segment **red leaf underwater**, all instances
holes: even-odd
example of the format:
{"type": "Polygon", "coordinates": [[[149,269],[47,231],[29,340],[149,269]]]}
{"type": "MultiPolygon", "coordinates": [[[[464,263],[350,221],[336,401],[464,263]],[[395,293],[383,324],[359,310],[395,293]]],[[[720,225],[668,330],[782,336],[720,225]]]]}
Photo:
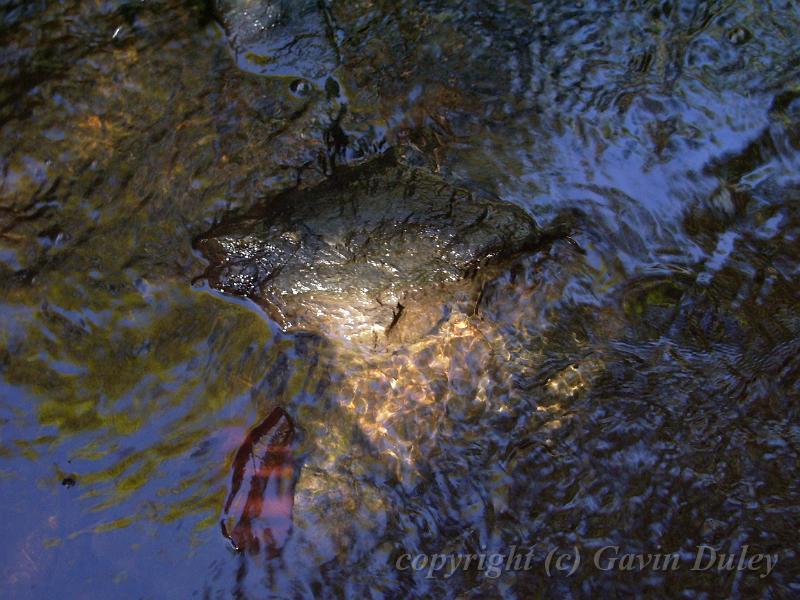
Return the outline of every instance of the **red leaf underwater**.
{"type": "Polygon", "coordinates": [[[278,406],[258,426],[251,430],[234,457],[231,489],[224,507],[221,524],[223,535],[230,540],[235,550],[256,554],[263,548],[270,558],[279,554],[291,531],[295,476],[290,447],[294,436],[294,426],[288,414],[278,406]]]}

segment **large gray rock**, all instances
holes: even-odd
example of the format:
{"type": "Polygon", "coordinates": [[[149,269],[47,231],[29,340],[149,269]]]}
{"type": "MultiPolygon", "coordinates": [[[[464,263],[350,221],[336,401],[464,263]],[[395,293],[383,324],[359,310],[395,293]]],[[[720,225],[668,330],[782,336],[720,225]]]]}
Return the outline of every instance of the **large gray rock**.
{"type": "Polygon", "coordinates": [[[432,329],[453,310],[473,309],[483,280],[511,257],[539,248],[544,239],[534,220],[522,208],[493,198],[479,197],[451,185],[425,168],[408,165],[398,151],[392,151],[359,166],[338,169],[335,176],[312,189],[283,193],[249,215],[219,225],[195,243],[210,262],[206,275],[213,288],[254,299],[286,329],[307,329],[338,338],[381,347],[393,340],[412,341],[432,329]]]}

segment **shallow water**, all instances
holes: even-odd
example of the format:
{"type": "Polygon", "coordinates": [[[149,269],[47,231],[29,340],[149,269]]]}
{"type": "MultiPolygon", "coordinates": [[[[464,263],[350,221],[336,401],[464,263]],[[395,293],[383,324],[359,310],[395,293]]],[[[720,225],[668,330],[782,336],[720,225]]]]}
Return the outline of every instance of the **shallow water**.
{"type": "Polygon", "coordinates": [[[323,18],[293,13],[238,43],[204,2],[175,1],[7,1],[0,3],[0,501],[4,509],[0,570],[4,598],[318,597],[792,597],[800,593],[798,456],[800,380],[800,10],[796,2],[323,2],[323,18]],[[574,231],[540,252],[519,259],[485,288],[477,314],[454,313],[436,334],[386,353],[367,354],[312,332],[286,334],[252,302],[217,293],[196,280],[206,268],[191,242],[220,221],[290,188],[315,186],[344,163],[358,163],[399,144],[412,145],[452,183],[518,204],[544,225],[571,213],[574,231]],[[279,405],[295,423],[297,471],[291,534],[277,557],[236,555],[218,529],[237,447],[279,405]],[[534,553],[531,568],[488,577],[485,568],[432,573],[396,567],[405,553],[508,553],[512,546],[534,553]],[[778,554],[773,572],[689,569],[700,544],[722,551],[778,554]],[[603,570],[592,564],[593,553],[608,545],[627,553],[681,552],[681,569],[603,570]],[[573,575],[544,567],[555,548],[584,557],[573,575]]]}

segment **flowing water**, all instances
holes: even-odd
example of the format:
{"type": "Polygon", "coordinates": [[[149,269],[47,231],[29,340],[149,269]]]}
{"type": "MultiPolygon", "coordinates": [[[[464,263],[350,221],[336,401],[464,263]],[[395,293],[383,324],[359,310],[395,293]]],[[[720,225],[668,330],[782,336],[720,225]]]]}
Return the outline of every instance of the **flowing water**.
{"type": "Polygon", "coordinates": [[[800,595],[800,413],[800,5],[794,1],[549,1],[339,0],[264,2],[253,0],[1,0],[0,5],[0,383],[0,586],[4,598],[329,597],[406,598],[687,597],[788,598],[800,595]],[[382,151],[412,147],[445,182],[522,207],[544,228],[569,216],[570,234],[515,259],[483,284],[475,311],[452,311],[429,336],[371,352],[316,331],[284,331],[253,301],[216,291],[201,278],[208,264],[192,244],[222,221],[240,216],[289,190],[301,195],[353,164],[365,170],[382,151]],[[219,530],[238,447],[279,406],[293,423],[291,527],[271,554],[236,553],[219,530]],[[532,557],[529,569],[416,569],[402,563],[404,555],[508,553],[513,546],[532,557]],[[677,553],[680,569],[602,569],[592,559],[607,545],[629,554],[677,553]],[[777,555],[773,570],[690,569],[700,544],[723,554],[777,555]],[[575,572],[546,565],[553,551],[583,556],[575,572]]]}

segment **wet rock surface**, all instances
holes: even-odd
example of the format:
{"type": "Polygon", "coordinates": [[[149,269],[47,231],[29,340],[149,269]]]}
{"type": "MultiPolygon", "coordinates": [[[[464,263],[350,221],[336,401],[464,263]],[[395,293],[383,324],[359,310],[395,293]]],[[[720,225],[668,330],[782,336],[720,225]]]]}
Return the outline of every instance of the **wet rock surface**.
{"type": "Polygon", "coordinates": [[[392,150],[359,166],[339,169],[332,178],[311,189],[294,191],[275,197],[246,217],[223,223],[196,241],[196,245],[210,262],[206,275],[214,288],[256,300],[286,329],[309,329],[336,338],[382,347],[387,339],[410,342],[431,331],[455,309],[474,312],[482,283],[505,262],[521,254],[535,252],[547,241],[531,216],[513,204],[471,194],[468,190],[451,185],[424,167],[410,165],[399,150],[392,150]]]}

